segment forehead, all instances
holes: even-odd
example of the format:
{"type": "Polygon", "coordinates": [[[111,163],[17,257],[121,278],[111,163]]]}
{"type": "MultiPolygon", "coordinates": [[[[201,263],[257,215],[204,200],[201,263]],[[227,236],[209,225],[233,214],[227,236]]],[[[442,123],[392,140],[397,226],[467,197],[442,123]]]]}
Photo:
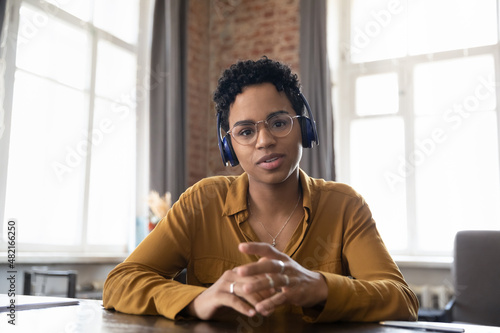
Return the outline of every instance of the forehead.
{"type": "Polygon", "coordinates": [[[285,111],[293,114],[293,108],[291,103],[283,91],[279,92],[273,84],[269,83],[261,83],[263,84],[254,85],[245,87],[241,93],[237,95],[229,110],[229,122],[231,126],[235,121],[248,120],[258,121],[266,118],[271,113],[278,111],[285,111]]]}

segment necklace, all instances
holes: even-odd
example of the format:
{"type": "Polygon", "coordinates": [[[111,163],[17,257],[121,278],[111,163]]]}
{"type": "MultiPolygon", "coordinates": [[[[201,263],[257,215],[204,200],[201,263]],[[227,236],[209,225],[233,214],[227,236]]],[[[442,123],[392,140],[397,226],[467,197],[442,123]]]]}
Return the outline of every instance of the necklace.
{"type": "MultiPolygon", "coordinates": [[[[262,223],[261,221],[258,221],[259,223],[270,237],[272,238],[272,246],[275,247],[276,245],[276,240],[281,233],[289,222],[292,216],[296,209],[301,198],[301,194],[299,194],[299,197],[294,208],[289,216],[277,234],[273,237],[268,231],[262,223]]],[[[249,213],[251,214],[250,207],[250,201],[248,200],[249,213]]]]}

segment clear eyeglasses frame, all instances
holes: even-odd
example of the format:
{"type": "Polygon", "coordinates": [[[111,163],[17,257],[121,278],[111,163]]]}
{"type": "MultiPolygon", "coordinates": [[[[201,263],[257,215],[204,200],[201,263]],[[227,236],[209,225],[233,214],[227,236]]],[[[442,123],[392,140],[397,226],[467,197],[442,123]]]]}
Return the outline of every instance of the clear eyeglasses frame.
{"type": "Polygon", "coordinates": [[[291,116],[286,113],[277,113],[268,117],[267,119],[256,122],[249,121],[237,122],[228,132],[236,142],[242,145],[250,145],[255,143],[257,138],[257,134],[259,130],[259,124],[263,123],[266,127],[271,135],[276,138],[286,137],[291,132],[294,123],[294,119],[302,117],[301,115],[291,116]]]}

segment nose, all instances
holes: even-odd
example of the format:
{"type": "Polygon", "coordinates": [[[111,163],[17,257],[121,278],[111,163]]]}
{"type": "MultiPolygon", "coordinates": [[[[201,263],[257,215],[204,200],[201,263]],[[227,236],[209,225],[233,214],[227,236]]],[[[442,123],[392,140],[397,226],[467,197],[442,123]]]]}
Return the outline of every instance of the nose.
{"type": "Polygon", "coordinates": [[[271,133],[266,123],[263,123],[261,127],[257,131],[256,136],[257,134],[256,144],[256,148],[266,148],[274,144],[275,144],[275,138],[271,133]]]}

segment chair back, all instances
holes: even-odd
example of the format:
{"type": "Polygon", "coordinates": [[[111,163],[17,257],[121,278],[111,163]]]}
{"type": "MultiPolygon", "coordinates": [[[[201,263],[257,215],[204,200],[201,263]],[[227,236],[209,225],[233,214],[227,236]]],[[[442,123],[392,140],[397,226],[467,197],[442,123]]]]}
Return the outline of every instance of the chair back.
{"type": "Polygon", "coordinates": [[[455,302],[452,315],[454,321],[496,326],[500,326],[500,231],[471,230],[457,232],[455,240],[453,272],[455,291],[455,302]]]}
{"type": "MultiPolygon", "coordinates": [[[[67,279],[66,297],[71,298],[76,298],[76,288],[77,272],[72,270],[60,271],[41,270],[33,269],[24,272],[24,289],[23,291],[24,295],[33,295],[32,285],[33,281],[37,276],[41,276],[45,278],[50,277],[55,277],[59,278],[62,277],[67,279]]],[[[45,285],[41,288],[45,290],[45,285]]],[[[47,282],[44,280],[44,284],[47,282]]]]}

